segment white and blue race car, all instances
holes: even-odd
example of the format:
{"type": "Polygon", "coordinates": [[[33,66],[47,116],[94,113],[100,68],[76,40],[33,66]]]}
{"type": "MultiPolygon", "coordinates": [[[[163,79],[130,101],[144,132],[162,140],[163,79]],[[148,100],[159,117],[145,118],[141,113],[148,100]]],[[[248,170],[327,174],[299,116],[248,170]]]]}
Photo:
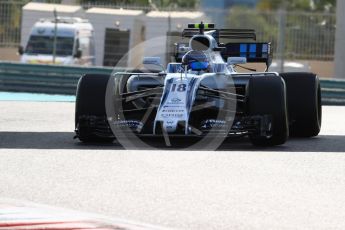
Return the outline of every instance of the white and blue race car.
{"type": "MultiPolygon", "coordinates": [[[[111,76],[92,74],[84,75],[78,83],[75,119],[75,126],[76,136],[83,142],[110,142],[116,139],[125,141],[148,137],[158,137],[166,140],[181,137],[186,140],[190,137],[218,139],[225,141],[232,140],[228,137],[248,136],[253,145],[270,146],[284,144],[289,136],[312,137],[318,135],[321,127],[321,93],[319,79],[314,73],[277,73],[268,71],[272,59],[270,43],[256,42],[255,30],[239,29],[216,29],[214,24],[189,24],[182,34],[183,38],[189,38],[189,43],[182,43],[176,44],[175,62],[169,63],[163,72],[141,71],[115,72],[111,76]],[[237,73],[236,68],[246,68],[240,65],[253,62],[265,63],[267,68],[262,72],[237,73]],[[235,41],[224,44],[220,42],[222,38],[235,41]]],[[[154,57],[143,58],[145,64],[159,65],[159,59],[154,57]]]]}

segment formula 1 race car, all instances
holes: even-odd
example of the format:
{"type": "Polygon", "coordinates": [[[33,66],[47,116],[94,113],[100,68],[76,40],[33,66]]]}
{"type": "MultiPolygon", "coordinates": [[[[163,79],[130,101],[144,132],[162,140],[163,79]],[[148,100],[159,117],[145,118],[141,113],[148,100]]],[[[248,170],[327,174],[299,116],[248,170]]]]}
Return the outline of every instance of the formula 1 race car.
{"type": "MultiPolygon", "coordinates": [[[[177,62],[169,63],[164,71],[159,72],[143,70],[113,73],[112,76],[92,74],[83,75],[78,83],[75,118],[75,128],[76,136],[83,142],[110,142],[115,139],[130,140],[143,137],[159,137],[165,138],[183,137],[185,141],[190,137],[202,137],[223,138],[224,142],[232,139],[228,137],[248,136],[253,145],[268,146],[280,145],[286,142],[289,136],[308,137],[318,136],[321,125],[321,93],[319,79],[314,73],[285,73],[267,72],[272,61],[271,43],[256,42],[256,35],[254,30],[242,29],[216,29],[214,24],[189,24],[187,29],[182,32],[182,38],[189,38],[189,43],[177,43],[174,56],[177,62]],[[255,62],[266,64],[266,71],[260,72],[237,73],[236,68],[242,64],[255,62]],[[219,41],[224,38],[233,41],[225,44],[219,41]]],[[[156,57],[146,57],[143,64],[160,65],[160,60],[156,57]]]]}

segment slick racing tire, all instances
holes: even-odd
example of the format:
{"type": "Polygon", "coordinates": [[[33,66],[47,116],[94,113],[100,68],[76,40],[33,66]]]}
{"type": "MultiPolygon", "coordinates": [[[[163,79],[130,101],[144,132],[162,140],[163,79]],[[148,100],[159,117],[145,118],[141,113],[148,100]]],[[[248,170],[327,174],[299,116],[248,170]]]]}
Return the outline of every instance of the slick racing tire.
{"type": "Polygon", "coordinates": [[[285,84],[282,78],[278,76],[267,76],[263,77],[251,77],[247,86],[247,107],[249,116],[264,115],[270,115],[272,119],[271,134],[268,136],[261,136],[258,133],[250,135],[250,139],[253,145],[262,146],[269,146],[280,145],[285,143],[288,137],[289,131],[287,113],[286,95],[285,88],[285,84]]]}
{"type": "Polygon", "coordinates": [[[106,117],[105,100],[105,96],[107,85],[110,75],[92,74],[87,74],[82,76],[78,84],[76,95],[75,120],[75,126],[77,131],[77,135],[80,141],[85,143],[94,142],[113,142],[115,138],[105,137],[99,136],[93,133],[93,130],[88,127],[87,124],[80,124],[82,123],[80,118],[84,116],[106,117]]]}
{"type": "Polygon", "coordinates": [[[281,76],[285,80],[286,84],[287,92],[287,98],[289,119],[290,129],[290,136],[299,137],[311,137],[316,136],[319,134],[321,127],[322,110],[321,101],[321,93],[320,82],[318,78],[315,74],[311,73],[282,73],[281,76]]]}

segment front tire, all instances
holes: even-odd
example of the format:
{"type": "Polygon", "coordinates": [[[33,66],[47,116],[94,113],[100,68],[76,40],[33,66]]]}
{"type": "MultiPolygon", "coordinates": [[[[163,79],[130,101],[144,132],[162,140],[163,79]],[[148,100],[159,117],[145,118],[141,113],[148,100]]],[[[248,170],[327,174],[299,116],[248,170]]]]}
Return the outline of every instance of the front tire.
{"type": "Polygon", "coordinates": [[[287,140],[289,132],[287,113],[285,85],[284,81],[281,77],[277,76],[266,76],[264,77],[254,77],[250,78],[247,88],[247,106],[248,112],[250,116],[261,115],[271,115],[272,121],[271,134],[269,137],[265,136],[261,136],[258,134],[254,134],[250,135],[250,139],[253,145],[262,146],[271,146],[284,144],[287,140]]]}
{"type": "Polygon", "coordinates": [[[85,143],[100,142],[113,142],[114,138],[96,135],[92,129],[92,128],[88,126],[88,120],[84,117],[95,117],[106,118],[105,101],[105,95],[108,82],[110,75],[92,74],[86,74],[79,79],[76,95],[75,120],[75,127],[77,135],[80,141],[85,143]]]}

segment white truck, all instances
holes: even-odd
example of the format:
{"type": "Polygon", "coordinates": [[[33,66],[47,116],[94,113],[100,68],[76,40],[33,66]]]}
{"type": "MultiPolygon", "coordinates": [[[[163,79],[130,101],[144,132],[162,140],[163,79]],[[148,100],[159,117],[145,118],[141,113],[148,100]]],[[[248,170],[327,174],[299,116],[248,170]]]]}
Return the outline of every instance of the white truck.
{"type": "Polygon", "coordinates": [[[92,25],[87,20],[75,17],[58,17],[55,19],[41,19],[35,23],[31,30],[30,36],[25,47],[21,46],[19,48],[19,53],[21,56],[21,63],[42,64],[78,65],[85,65],[89,66],[95,64],[94,30],[92,25]]]}

